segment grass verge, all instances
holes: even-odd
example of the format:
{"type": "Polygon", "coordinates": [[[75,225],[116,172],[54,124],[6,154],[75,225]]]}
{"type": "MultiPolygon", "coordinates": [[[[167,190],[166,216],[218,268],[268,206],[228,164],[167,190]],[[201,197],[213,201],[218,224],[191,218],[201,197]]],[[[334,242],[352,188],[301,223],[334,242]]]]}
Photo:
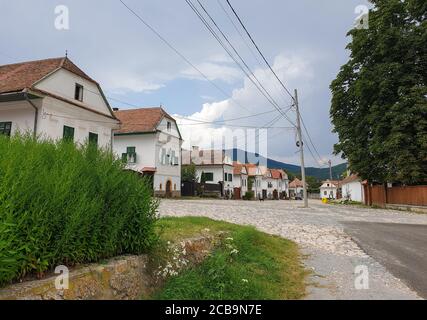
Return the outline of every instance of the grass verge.
{"type": "Polygon", "coordinates": [[[252,227],[236,225],[200,217],[186,217],[182,218],[163,218],[157,222],[157,226],[160,230],[161,238],[166,241],[178,241],[183,238],[200,235],[208,229],[212,232],[224,231],[230,234],[223,242],[204,262],[168,279],[163,287],[150,298],[168,300],[172,299],[183,300],[189,299],[204,300],[211,299],[216,300],[229,299],[233,300],[248,299],[301,299],[305,294],[305,278],[307,273],[303,267],[297,245],[293,242],[279,237],[266,234],[259,231],[252,227]]]}

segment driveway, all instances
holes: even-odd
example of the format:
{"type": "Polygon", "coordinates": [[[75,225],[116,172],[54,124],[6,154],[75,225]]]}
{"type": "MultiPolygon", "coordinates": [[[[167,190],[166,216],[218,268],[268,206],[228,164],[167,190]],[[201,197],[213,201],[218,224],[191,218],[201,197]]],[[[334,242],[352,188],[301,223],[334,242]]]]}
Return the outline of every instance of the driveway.
{"type": "MultiPolygon", "coordinates": [[[[358,243],[362,243],[358,237],[363,240],[364,235],[359,232],[358,236],[350,230],[357,232],[356,226],[363,231],[363,227],[355,225],[351,226],[351,222],[406,224],[427,226],[427,215],[391,210],[373,209],[361,207],[331,205],[323,204],[319,201],[310,201],[309,208],[302,208],[302,201],[267,201],[263,202],[253,201],[213,200],[165,200],[161,201],[159,211],[161,216],[203,216],[239,224],[252,225],[265,232],[293,240],[301,246],[302,253],[306,255],[305,265],[314,272],[309,279],[308,299],[420,299],[423,291],[413,285],[408,277],[391,268],[382,258],[376,257],[378,252],[382,252],[385,248],[370,249],[362,250],[358,243]],[[356,289],[355,282],[358,283],[360,267],[369,272],[368,287],[356,289]]],[[[420,274],[418,269],[413,269],[410,263],[405,261],[410,272],[416,272],[418,277],[425,277],[424,273],[420,274]]],[[[376,240],[365,240],[370,243],[376,240]]],[[[409,246],[406,242],[402,246],[409,246]]],[[[422,251],[425,247],[417,249],[422,251]]]]}

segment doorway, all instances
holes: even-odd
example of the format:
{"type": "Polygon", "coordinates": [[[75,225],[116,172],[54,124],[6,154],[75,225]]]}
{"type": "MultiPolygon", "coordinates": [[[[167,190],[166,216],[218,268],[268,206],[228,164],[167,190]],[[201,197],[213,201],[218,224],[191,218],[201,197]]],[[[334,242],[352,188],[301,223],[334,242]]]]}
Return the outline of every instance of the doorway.
{"type": "Polygon", "coordinates": [[[169,179],[166,184],[166,197],[168,198],[172,197],[172,183],[169,179]]]}

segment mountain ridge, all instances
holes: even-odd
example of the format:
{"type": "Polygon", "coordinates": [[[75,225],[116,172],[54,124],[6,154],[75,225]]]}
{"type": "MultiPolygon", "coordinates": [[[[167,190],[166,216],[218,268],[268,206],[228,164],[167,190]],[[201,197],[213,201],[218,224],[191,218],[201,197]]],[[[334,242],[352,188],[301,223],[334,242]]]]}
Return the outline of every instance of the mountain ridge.
{"type": "MultiPolygon", "coordinates": [[[[298,165],[290,164],[279,161],[265,157],[256,153],[248,152],[235,148],[233,149],[226,150],[227,154],[235,161],[239,160],[240,162],[249,163],[248,159],[260,158],[260,162],[266,163],[268,168],[273,169],[282,169],[295,175],[300,175],[301,171],[301,167],[298,165]],[[241,160],[246,159],[243,161],[241,160]]],[[[330,178],[329,167],[325,168],[307,167],[305,169],[307,176],[311,176],[321,180],[325,180],[330,178]]],[[[347,163],[341,163],[332,167],[332,175],[333,179],[339,179],[341,174],[345,171],[347,167],[347,163]]]]}

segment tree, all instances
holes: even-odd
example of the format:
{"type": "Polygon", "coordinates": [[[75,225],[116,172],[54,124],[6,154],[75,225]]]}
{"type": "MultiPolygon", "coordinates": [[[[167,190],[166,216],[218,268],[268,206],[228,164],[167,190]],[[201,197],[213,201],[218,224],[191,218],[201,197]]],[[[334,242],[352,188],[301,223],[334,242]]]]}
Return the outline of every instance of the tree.
{"type": "Polygon", "coordinates": [[[333,96],[330,113],[334,127],[334,131],[338,133],[339,141],[334,147],[334,152],[349,160],[349,168],[360,175],[363,179],[380,182],[400,182],[410,184],[427,182],[427,90],[426,86],[427,74],[427,24],[426,20],[427,4],[426,0],[370,0],[375,8],[369,12],[369,29],[353,29],[347,34],[353,38],[347,48],[351,51],[350,60],[341,68],[337,78],[330,84],[333,96]]]}
{"type": "Polygon", "coordinates": [[[318,179],[315,177],[310,176],[306,176],[306,183],[308,184],[308,188],[307,189],[308,193],[319,193],[320,191],[320,187],[322,184],[322,182],[318,179]]]}
{"type": "Polygon", "coordinates": [[[186,165],[181,167],[181,177],[182,181],[189,182],[193,182],[197,181],[197,175],[196,166],[193,164],[189,164],[191,165],[186,165]]]}

